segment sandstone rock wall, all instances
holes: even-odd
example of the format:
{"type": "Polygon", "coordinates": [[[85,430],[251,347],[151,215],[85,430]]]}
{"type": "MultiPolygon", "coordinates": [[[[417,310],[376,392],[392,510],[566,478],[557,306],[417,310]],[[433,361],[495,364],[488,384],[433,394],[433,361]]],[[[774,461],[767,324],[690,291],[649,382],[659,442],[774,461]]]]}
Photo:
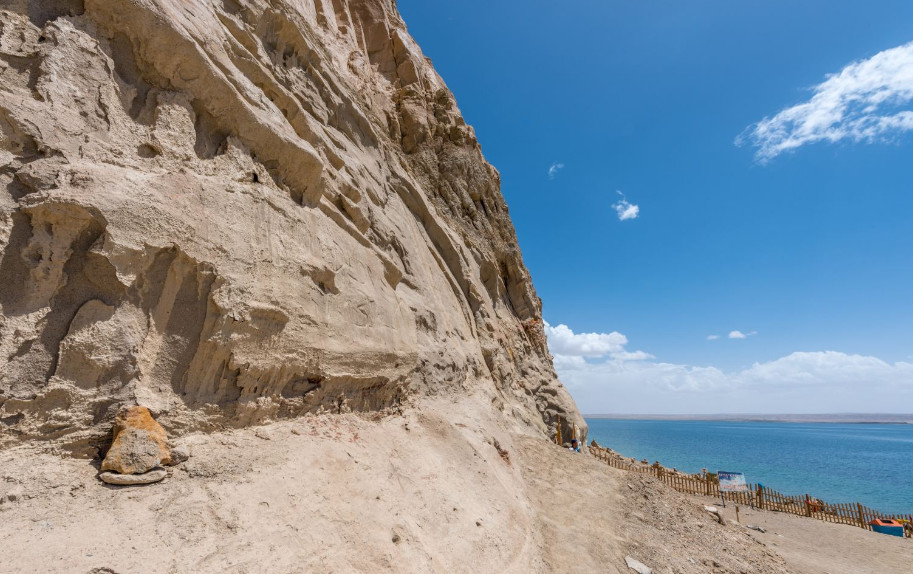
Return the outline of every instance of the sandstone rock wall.
{"type": "Polygon", "coordinates": [[[472,128],[466,125],[449,90],[407,32],[392,0],[0,0],[0,447],[24,440],[50,440],[77,453],[91,454],[122,404],[147,405],[170,433],[243,425],[310,412],[399,408],[419,395],[483,393],[520,425],[551,431],[557,418],[584,424],[553,370],[542,327],[541,306],[521,257],[497,173],[483,158],[472,128]]]}

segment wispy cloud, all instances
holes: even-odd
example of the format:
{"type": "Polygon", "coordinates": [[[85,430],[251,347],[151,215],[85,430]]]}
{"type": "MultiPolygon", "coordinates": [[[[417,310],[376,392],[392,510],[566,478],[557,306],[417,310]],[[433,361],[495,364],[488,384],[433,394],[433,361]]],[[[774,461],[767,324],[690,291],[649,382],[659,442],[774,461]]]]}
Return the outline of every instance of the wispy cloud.
{"type": "Polygon", "coordinates": [[[643,351],[626,352],[627,338],[619,332],[575,334],[567,325],[545,326],[550,350],[555,356],[555,367],[561,379],[568,387],[583,412],[675,413],[772,412],[910,412],[913,407],[913,362],[890,363],[876,357],[831,351],[795,352],[781,358],[732,371],[726,371],[713,366],[699,366],[661,362],[643,351]]]}
{"type": "Polygon", "coordinates": [[[612,359],[618,361],[643,361],[656,358],[652,355],[640,350],[631,352],[625,351],[612,354],[612,359]]]}
{"type": "Polygon", "coordinates": [[[815,352],[796,352],[772,361],[755,364],[742,370],[728,371],[713,367],[651,361],[554,363],[560,378],[568,387],[582,411],[586,413],[617,412],[641,413],[830,412],[909,412],[913,405],[913,362],[888,363],[881,358],[830,351],[815,352]]]}
{"type": "Polygon", "coordinates": [[[558,172],[564,168],[566,164],[558,162],[554,162],[549,168],[548,171],[548,175],[549,179],[554,179],[558,172]]]}
{"type": "Polygon", "coordinates": [[[639,206],[628,202],[625,196],[621,191],[617,191],[617,194],[622,198],[611,206],[616,210],[619,220],[623,221],[637,218],[639,214],[639,206]]]}
{"type": "Polygon", "coordinates": [[[714,335],[709,335],[705,338],[709,341],[711,341],[719,339],[719,335],[713,334],[714,335]]]}
{"type": "Polygon", "coordinates": [[[756,159],[764,163],[784,152],[820,141],[835,142],[846,140],[856,142],[872,142],[888,140],[893,136],[913,129],[913,112],[910,105],[913,100],[913,42],[883,51],[868,59],[852,63],[813,88],[814,94],[809,101],[790,107],[747,128],[736,140],[737,144],[749,143],[757,147],[756,159]]]}
{"type": "Polygon", "coordinates": [[[745,339],[758,333],[754,331],[748,333],[744,333],[738,330],[732,330],[728,335],[728,339],[745,339]]]}

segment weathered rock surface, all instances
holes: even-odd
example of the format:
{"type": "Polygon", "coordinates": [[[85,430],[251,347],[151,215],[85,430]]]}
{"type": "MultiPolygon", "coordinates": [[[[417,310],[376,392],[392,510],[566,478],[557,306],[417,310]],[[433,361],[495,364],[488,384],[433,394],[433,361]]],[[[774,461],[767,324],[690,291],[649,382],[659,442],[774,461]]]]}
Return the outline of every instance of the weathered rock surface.
{"type": "Polygon", "coordinates": [[[486,163],[450,92],[409,35],[391,0],[7,0],[0,2],[0,431],[0,446],[48,438],[77,454],[94,455],[122,404],[148,405],[171,434],[248,425],[310,412],[397,409],[416,396],[482,394],[517,426],[552,433],[557,419],[586,428],[553,369],[543,333],[540,304],[521,258],[496,169],[486,163]]]}
{"type": "Polygon", "coordinates": [[[108,484],[117,485],[139,485],[150,484],[162,481],[167,475],[167,470],[159,468],[138,474],[122,474],[115,472],[103,472],[99,474],[99,479],[108,484]]]}
{"type": "Polygon", "coordinates": [[[148,409],[144,407],[135,406],[122,409],[115,419],[113,431],[113,442],[100,466],[103,471],[114,471],[121,474],[142,474],[163,464],[172,464],[171,456],[165,431],[152,417],[148,409]]]}

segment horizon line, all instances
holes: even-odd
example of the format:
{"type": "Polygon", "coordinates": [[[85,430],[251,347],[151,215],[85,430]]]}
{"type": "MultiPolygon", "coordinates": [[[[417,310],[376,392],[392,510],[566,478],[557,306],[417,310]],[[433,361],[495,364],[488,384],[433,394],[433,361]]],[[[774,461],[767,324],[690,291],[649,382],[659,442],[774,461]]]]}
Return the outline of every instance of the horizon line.
{"type": "Polygon", "coordinates": [[[835,412],[813,413],[809,412],[789,413],[740,412],[695,413],[587,413],[582,416],[693,416],[822,416],[837,415],[844,416],[848,415],[859,416],[883,415],[894,416],[913,416],[913,412],[864,412],[845,411],[841,412],[835,412]]]}
{"type": "Polygon", "coordinates": [[[679,413],[675,414],[621,413],[598,413],[582,414],[583,418],[624,419],[653,419],[676,420],[707,420],[740,419],[793,421],[798,422],[802,420],[828,422],[821,419],[826,419],[832,422],[846,421],[867,422],[902,422],[913,423],[913,413],[864,413],[840,412],[838,413],[723,413],[687,414],[679,413]]]}

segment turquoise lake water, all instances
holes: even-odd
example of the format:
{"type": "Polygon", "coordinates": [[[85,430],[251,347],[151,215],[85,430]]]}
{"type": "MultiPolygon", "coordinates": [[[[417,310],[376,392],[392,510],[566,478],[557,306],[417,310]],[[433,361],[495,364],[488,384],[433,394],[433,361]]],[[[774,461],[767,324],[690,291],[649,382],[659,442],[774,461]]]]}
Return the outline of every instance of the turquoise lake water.
{"type": "Polygon", "coordinates": [[[886,513],[913,514],[913,425],[683,421],[598,419],[588,419],[589,437],[625,456],[658,461],[665,466],[691,473],[699,472],[703,467],[713,472],[720,470],[744,472],[749,483],[757,482],[785,494],[809,494],[829,502],[857,502],[886,513]]]}

